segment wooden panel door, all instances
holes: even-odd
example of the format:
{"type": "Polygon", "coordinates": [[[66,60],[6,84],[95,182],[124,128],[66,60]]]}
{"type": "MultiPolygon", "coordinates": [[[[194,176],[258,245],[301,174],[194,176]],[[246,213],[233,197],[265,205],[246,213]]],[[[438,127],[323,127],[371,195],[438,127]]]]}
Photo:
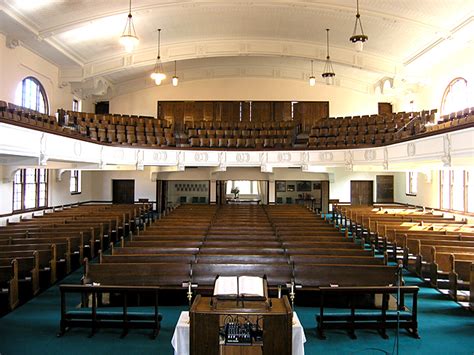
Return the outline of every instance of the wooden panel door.
{"type": "Polygon", "coordinates": [[[373,205],[373,181],[351,181],[351,205],[373,205]]]}
{"type": "Polygon", "coordinates": [[[376,201],[379,203],[390,203],[394,202],[394,175],[377,175],[376,178],[376,201]]]}
{"type": "Polygon", "coordinates": [[[113,180],[113,195],[112,199],[113,203],[124,204],[133,204],[135,197],[135,180],[113,180]]]}

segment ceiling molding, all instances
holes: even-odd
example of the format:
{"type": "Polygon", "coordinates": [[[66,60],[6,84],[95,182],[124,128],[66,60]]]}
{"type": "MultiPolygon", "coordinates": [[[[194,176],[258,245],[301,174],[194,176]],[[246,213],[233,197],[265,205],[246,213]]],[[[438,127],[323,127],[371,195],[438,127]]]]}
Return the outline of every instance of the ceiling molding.
{"type": "MultiPolygon", "coordinates": [[[[224,39],[216,41],[187,42],[162,47],[162,63],[200,58],[231,57],[248,56],[263,57],[267,56],[280,58],[288,57],[305,59],[309,61],[313,59],[323,62],[326,56],[324,47],[317,45],[301,42],[278,41],[265,39],[245,40],[224,39]]],[[[112,56],[84,64],[83,79],[110,74],[132,67],[137,68],[155,65],[156,57],[155,48],[151,48],[131,54],[112,56]]],[[[358,54],[351,50],[337,47],[332,49],[332,54],[331,58],[334,64],[360,69],[386,76],[394,75],[401,64],[393,61],[366,53],[358,54]]]]}

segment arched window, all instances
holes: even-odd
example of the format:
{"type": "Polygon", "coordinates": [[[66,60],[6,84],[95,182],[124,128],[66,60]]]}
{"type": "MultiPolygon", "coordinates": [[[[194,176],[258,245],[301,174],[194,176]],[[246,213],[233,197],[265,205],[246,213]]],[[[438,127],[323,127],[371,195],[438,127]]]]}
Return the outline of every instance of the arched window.
{"type": "Polygon", "coordinates": [[[461,77],[457,77],[450,82],[444,92],[441,105],[440,114],[445,115],[461,110],[469,106],[468,103],[468,86],[467,80],[461,77]]]}
{"type": "Polygon", "coordinates": [[[47,98],[45,90],[41,83],[37,79],[33,77],[26,77],[18,86],[16,94],[17,99],[16,100],[18,104],[22,106],[39,112],[45,114],[49,114],[49,110],[47,98]]]}

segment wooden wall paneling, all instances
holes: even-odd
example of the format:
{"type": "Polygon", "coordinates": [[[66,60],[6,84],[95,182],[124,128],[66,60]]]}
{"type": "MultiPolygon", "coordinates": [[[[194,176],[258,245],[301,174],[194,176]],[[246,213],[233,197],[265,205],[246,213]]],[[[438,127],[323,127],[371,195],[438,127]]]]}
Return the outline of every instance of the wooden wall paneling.
{"type": "Polygon", "coordinates": [[[177,101],[179,102],[174,102],[174,119],[173,123],[175,127],[179,128],[184,126],[184,101],[177,101]]]}
{"type": "Polygon", "coordinates": [[[185,101],[184,104],[184,120],[185,124],[195,122],[194,115],[195,106],[195,102],[193,101],[185,101]]]}
{"type": "Polygon", "coordinates": [[[378,102],[378,114],[381,115],[391,115],[393,112],[393,108],[391,103],[378,102]]]}
{"type": "Polygon", "coordinates": [[[351,180],[351,205],[373,205],[373,181],[367,181],[351,180]]]}
{"type": "MultiPolygon", "coordinates": [[[[248,101],[242,101],[242,114],[241,121],[244,122],[250,122],[250,102],[248,101]]],[[[240,121],[240,115],[238,115],[236,121],[240,121]]],[[[240,108],[239,106],[239,110],[240,112],[240,108]]],[[[239,105],[240,107],[240,102],[239,105]]]]}
{"type": "Polygon", "coordinates": [[[272,121],[273,116],[272,103],[273,102],[263,101],[253,101],[252,104],[252,121],[257,120],[257,118],[259,122],[272,121]]]}
{"type": "Polygon", "coordinates": [[[206,102],[203,102],[203,119],[206,121],[213,121],[215,116],[214,113],[214,102],[210,101],[206,102]]]}
{"type": "Polygon", "coordinates": [[[394,202],[394,175],[376,175],[376,201],[379,203],[390,203],[394,202]]]}

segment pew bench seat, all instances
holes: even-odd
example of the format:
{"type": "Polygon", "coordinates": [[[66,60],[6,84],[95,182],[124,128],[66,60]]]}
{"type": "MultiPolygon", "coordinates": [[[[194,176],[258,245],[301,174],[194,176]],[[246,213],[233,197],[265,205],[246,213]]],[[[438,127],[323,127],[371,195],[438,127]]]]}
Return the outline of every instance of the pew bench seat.
{"type": "Polygon", "coordinates": [[[63,335],[72,327],[80,327],[91,328],[91,335],[92,337],[99,328],[115,328],[122,329],[121,339],[127,335],[129,329],[152,329],[153,331],[151,338],[155,339],[159,332],[162,315],[158,313],[158,295],[159,287],[143,286],[123,286],[89,285],[68,285],[64,284],[60,285],[61,301],[61,315],[59,337],[63,335]],[[143,294],[145,293],[152,294],[154,301],[152,306],[148,306],[130,307],[127,302],[130,294],[143,294]],[[103,307],[99,304],[98,300],[103,293],[109,293],[120,294],[122,301],[121,307],[103,307]],[[86,301],[88,295],[91,295],[91,306],[87,307],[87,302],[83,301],[81,304],[81,308],[67,309],[66,304],[66,294],[79,293],[83,295],[82,299],[86,301]]]}
{"type": "Polygon", "coordinates": [[[396,329],[398,325],[402,329],[406,329],[414,338],[419,338],[418,332],[417,311],[417,301],[419,288],[415,286],[388,286],[386,287],[321,287],[319,291],[320,293],[320,314],[316,315],[317,331],[320,338],[326,339],[325,330],[330,329],[346,329],[352,339],[356,339],[355,329],[377,329],[383,338],[387,339],[386,329],[396,329]],[[374,296],[378,294],[382,295],[382,302],[380,306],[368,309],[363,308],[354,301],[364,294],[374,296]],[[399,311],[389,309],[389,299],[390,295],[396,295],[400,292],[400,304],[402,305],[405,295],[412,294],[412,305],[410,309],[401,305],[399,311]],[[339,296],[349,297],[349,307],[338,309],[331,308],[328,310],[325,305],[325,300],[331,300],[339,296]]]}

